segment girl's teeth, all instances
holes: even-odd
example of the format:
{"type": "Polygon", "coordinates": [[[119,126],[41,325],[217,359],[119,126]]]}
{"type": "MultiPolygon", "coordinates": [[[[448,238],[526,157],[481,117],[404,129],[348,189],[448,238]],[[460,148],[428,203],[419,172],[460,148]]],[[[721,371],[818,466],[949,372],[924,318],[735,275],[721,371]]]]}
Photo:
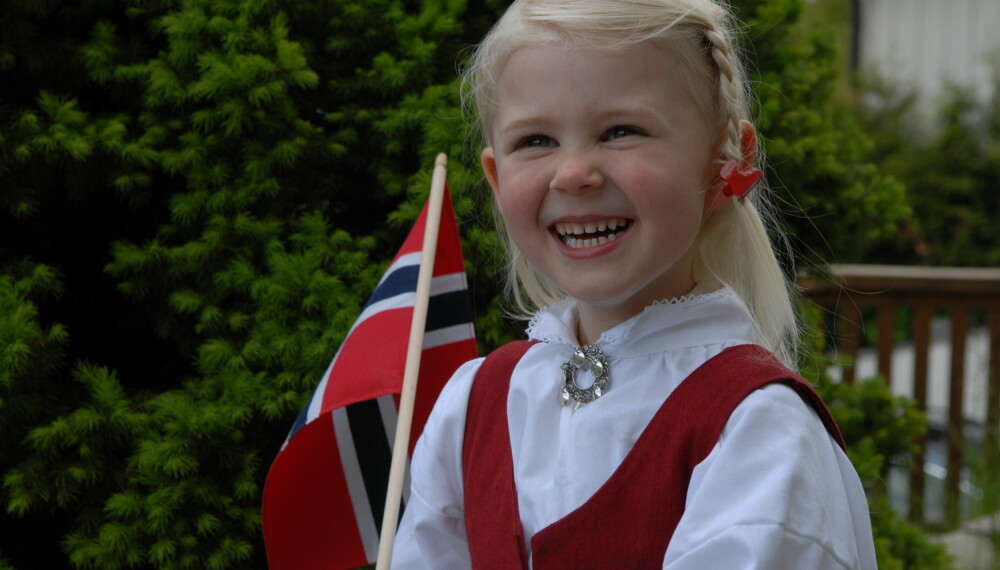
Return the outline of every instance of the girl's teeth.
{"type": "Polygon", "coordinates": [[[608,231],[614,231],[620,227],[624,228],[627,223],[626,219],[618,218],[620,219],[612,219],[582,224],[564,223],[557,223],[555,226],[557,233],[562,236],[569,236],[589,234],[608,231]]]}
{"type": "MultiPolygon", "coordinates": [[[[621,232],[617,232],[604,235],[587,238],[575,237],[586,232],[576,231],[579,228],[572,228],[567,225],[560,224],[556,228],[561,237],[563,242],[568,246],[575,249],[580,249],[592,247],[605,244],[620,237],[621,232]]],[[[601,231],[610,230],[614,232],[619,226],[623,232],[626,226],[625,221],[620,220],[616,223],[601,224],[594,231],[601,231]]]]}
{"type": "Polygon", "coordinates": [[[581,249],[605,244],[620,237],[628,225],[628,219],[618,218],[583,224],[567,223],[558,223],[553,227],[564,243],[571,248],[581,249]],[[593,235],[597,233],[602,233],[602,235],[593,235]]]}

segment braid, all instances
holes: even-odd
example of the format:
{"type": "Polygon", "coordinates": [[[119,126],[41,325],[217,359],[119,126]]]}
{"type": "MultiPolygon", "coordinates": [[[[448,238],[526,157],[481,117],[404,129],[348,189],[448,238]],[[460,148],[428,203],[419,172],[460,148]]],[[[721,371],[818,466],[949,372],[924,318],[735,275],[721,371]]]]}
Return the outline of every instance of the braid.
{"type": "Polygon", "coordinates": [[[703,36],[711,58],[718,70],[718,127],[726,133],[721,149],[727,157],[738,160],[742,159],[740,120],[746,118],[747,113],[744,86],[744,74],[739,60],[734,52],[733,42],[727,27],[717,20],[726,19],[726,13],[712,2],[713,9],[707,16],[703,36]]]}
{"type": "MultiPolygon", "coordinates": [[[[757,339],[771,350],[790,368],[795,368],[798,342],[798,327],[791,300],[794,295],[794,287],[786,278],[775,257],[774,246],[787,248],[766,195],[766,185],[761,185],[746,200],[732,203],[730,207],[714,214],[706,224],[699,239],[701,269],[733,289],[743,300],[752,314],[757,339]],[[775,243],[770,240],[769,230],[773,230],[780,242],[775,243]]],[[[717,92],[716,126],[721,138],[719,151],[726,158],[741,162],[748,158],[743,155],[741,120],[749,119],[748,94],[745,71],[734,42],[734,17],[722,6],[711,0],[693,0],[705,6],[702,21],[698,21],[703,49],[718,72],[715,79],[717,92]]]]}

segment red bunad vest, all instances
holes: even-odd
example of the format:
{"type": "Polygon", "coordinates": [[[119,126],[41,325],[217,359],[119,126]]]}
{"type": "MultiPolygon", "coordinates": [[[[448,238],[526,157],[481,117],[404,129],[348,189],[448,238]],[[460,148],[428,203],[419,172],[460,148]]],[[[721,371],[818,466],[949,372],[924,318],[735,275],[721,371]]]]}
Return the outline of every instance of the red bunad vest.
{"type": "MultiPolygon", "coordinates": [[[[830,412],[810,385],[783,366],[772,354],[754,344],[728,348],[693,372],[665,401],[610,479],[578,509],[535,534],[530,540],[535,570],[570,569],[616,569],[661,568],[666,549],[683,512],[692,470],[713,450],[731,413],[747,395],[773,382],[788,385],[816,410],[825,427],[843,449],[844,440],[830,412]]],[[[521,341],[503,346],[485,359],[475,379],[469,401],[463,453],[464,496],[466,528],[473,569],[528,569],[523,527],[519,515],[507,421],[507,396],[513,368],[533,342],[521,341]]]]}

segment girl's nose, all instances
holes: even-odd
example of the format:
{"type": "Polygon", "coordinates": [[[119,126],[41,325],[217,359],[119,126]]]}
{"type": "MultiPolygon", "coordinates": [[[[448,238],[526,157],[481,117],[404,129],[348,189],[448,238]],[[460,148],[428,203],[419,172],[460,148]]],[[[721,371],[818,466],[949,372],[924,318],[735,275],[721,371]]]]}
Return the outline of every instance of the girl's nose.
{"type": "Polygon", "coordinates": [[[550,183],[550,189],[570,193],[580,193],[599,188],[604,182],[600,169],[592,158],[585,154],[576,154],[566,157],[558,164],[555,174],[550,183]]]}

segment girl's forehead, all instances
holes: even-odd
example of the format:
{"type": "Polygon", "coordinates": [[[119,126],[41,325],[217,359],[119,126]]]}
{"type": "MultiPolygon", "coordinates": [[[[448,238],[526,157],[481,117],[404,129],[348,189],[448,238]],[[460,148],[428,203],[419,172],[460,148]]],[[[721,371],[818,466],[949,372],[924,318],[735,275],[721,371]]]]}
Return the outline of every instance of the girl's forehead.
{"type": "Polygon", "coordinates": [[[598,95],[607,100],[627,100],[653,96],[663,98],[687,97],[686,77],[672,53],[652,45],[640,44],[616,51],[593,49],[577,49],[571,46],[528,46],[512,54],[498,78],[495,95],[495,112],[515,100],[522,103],[531,99],[545,100],[557,106],[572,104],[585,95],[592,96],[598,95]]]}
{"type": "Polygon", "coordinates": [[[642,67],[647,71],[656,71],[662,74],[674,74],[678,67],[678,60],[671,51],[652,44],[638,44],[615,50],[585,47],[579,48],[572,45],[533,45],[525,46],[511,53],[497,75],[497,84],[501,87],[510,87],[525,75],[556,73],[566,71],[576,73],[603,73],[611,75],[628,75],[642,67]]]}
{"type": "Polygon", "coordinates": [[[648,41],[633,43],[622,43],[618,42],[606,44],[583,43],[569,39],[561,41],[528,42],[513,49],[507,56],[505,66],[518,55],[547,53],[556,54],[560,53],[583,58],[599,58],[635,57],[672,59],[674,50],[671,45],[661,42],[648,41]]]}
{"type": "Polygon", "coordinates": [[[509,130],[552,120],[583,122],[611,120],[615,117],[629,116],[636,120],[643,116],[658,121],[677,114],[700,114],[684,83],[684,74],[679,71],[675,59],[668,53],[651,46],[640,45],[629,49],[612,52],[600,50],[578,50],[562,47],[537,47],[527,48],[513,55],[499,80],[493,128],[496,134],[509,130]]]}
{"type": "Polygon", "coordinates": [[[625,83],[632,85],[654,83],[658,86],[665,86],[670,95],[694,100],[700,114],[710,123],[714,114],[710,86],[696,79],[696,75],[685,68],[685,61],[671,46],[647,41],[615,48],[600,46],[579,46],[572,42],[554,45],[547,43],[531,44],[519,47],[511,52],[495,75],[487,113],[482,115],[487,132],[496,127],[497,116],[506,103],[532,92],[546,96],[567,97],[565,86],[554,79],[564,76],[563,72],[589,77],[594,83],[605,87],[604,93],[609,97],[627,97],[625,83]],[[615,91],[616,83],[621,83],[623,91],[615,91]]]}

